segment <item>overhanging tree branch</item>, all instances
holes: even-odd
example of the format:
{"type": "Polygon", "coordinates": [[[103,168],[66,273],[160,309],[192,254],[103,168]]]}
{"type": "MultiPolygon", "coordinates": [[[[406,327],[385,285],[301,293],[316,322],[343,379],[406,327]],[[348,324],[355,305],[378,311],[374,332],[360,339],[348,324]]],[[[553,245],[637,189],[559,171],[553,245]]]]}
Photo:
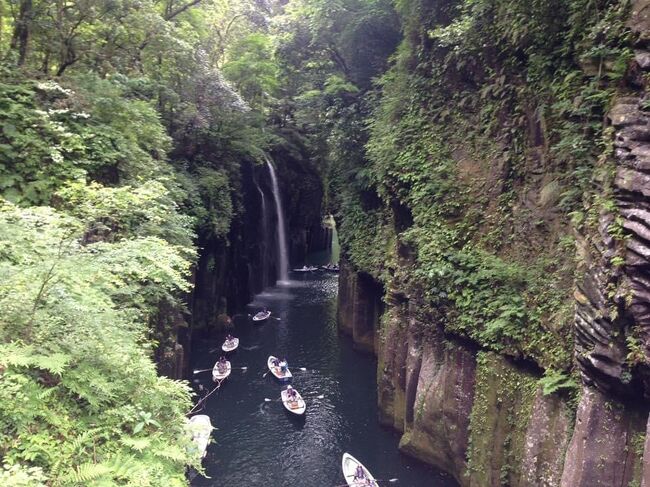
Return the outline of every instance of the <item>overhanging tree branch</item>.
{"type": "Polygon", "coordinates": [[[200,3],[203,0],[194,0],[182,6],[181,6],[167,14],[164,17],[165,20],[170,20],[186,10],[200,3]]]}

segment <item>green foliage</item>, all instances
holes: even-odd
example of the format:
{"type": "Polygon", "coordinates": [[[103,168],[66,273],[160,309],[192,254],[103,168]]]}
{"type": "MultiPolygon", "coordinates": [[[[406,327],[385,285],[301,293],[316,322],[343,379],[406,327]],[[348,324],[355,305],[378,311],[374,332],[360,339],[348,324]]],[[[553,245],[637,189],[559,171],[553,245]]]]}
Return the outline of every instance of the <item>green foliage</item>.
{"type": "Polygon", "coordinates": [[[343,209],[345,216],[340,230],[341,236],[341,244],[346,250],[358,268],[383,281],[387,279],[394,260],[395,237],[388,221],[387,215],[380,210],[365,210],[356,202],[350,200],[344,203],[343,209]]]}
{"type": "MultiPolygon", "coordinates": [[[[392,221],[398,232],[395,242],[415,256],[404,269],[395,269],[400,285],[412,285],[423,291],[432,308],[441,313],[446,330],[472,339],[485,348],[512,356],[530,358],[549,370],[570,370],[572,351],[571,317],[572,253],[562,246],[572,218],[585,221],[583,212],[599,161],[611,148],[602,121],[630,58],[629,32],[625,24],[629,11],[628,2],[610,1],[601,2],[546,0],[523,2],[508,0],[466,0],[451,3],[409,0],[396,3],[404,25],[404,40],[394,57],[394,65],[380,80],[381,97],[372,114],[366,116],[370,132],[366,156],[352,160],[346,191],[378,194],[381,203],[373,203],[370,215],[383,214],[382,222],[392,221]],[[553,208],[562,224],[546,229],[547,208],[553,208]],[[534,189],[539,195],[539,208],[530,208],[528,192],[534,189]],[[548,178],[542,183],[531,169],[541,163],[548,178]]],[[[385,260],[367,257],[386,254],[382,238],[373,245],[360,223],[368,207],[344,204],[341,238],[349,259],[360,269],[390,281],[390,274],[380,273],[385,260]],[[354,222],[346,228],[345,217],[354,222]]],[[[618,234],[616,224],[609,230],[618,234]]]]}
{"type": "Polygon", "coordinates": [[[114,179],[116,174],[121,180],[152,177],[161,167],[157,159],[163,157],[169,146],[169,140],[154,109],[149,102],[125,97],[126,91],[120,82],[86,78],[79,81],[77,92],[52,81],[36,82],[18,80],[0,84],[0,124],[4,127],[0,136],[0,163],[1,195],[15,203],[38,204],[49,202],[54,192],[66,182],[79,179],[89,175],[105,179],[114,179]]]}
{"type": "Polygon", "coordinates": [[[473,405],[470,418],[470,434],[467,455],[467,475],[475,485],[509,485],[517,482],[520,477],[528,423],[533,412],[533,405],[538,387],[533,377],[519,370],[497,354],[480,352],[477,357],[477,371],[473,405]],[[502,438],[498,444],[494,444],[494,438],[502,438]],[[493,466],[501,466],[500,470],[496,470],[493,466]]]}
{"type": "Polygon", "coordinates": [[[44,486],[47,479],[40,467],[26,467],[22,465],[4,465],[2,470],[0,472],[0,481],[4,486],[11,487],[39,487],[44,486]]]}
{"type": "Polygon", "coordinates": [[[278,87],[278,67],[272,56],[270,38],[260,33],[255,33],[237,41],[231,48],[230,53],[232,57],[224,66],[224,74],[232,82],[239,93],[254,106],[263,106],[269,97],[273,96],[278,87]]]}
{"type": "MultiPolygon", "coordinates": [[[[188,385],[158,376],[151,360],[146,317],[155,311],[160,300],[172,300],[179,292],[187,291],[192,252],[153,236],[131,234],[123,229],[120,241],[89,243],[83,241],[86,222],[47,208],[22,209],[5,202],[0,208],[0,226],[5,244],[0,259],[0,306],[3,310],[0,327],[0,450],[9,469],[3,474],[18,486],[20,478],[28,478],[26,485],[42,480],[41,472],[52,482],[70,485],[136,481],[150,485],[184,485],[184,464],[196,461],[185,449],[189,440],[184,428],[184,414],[190,405],[188,385]],[[147,449],[138,448],[140,435],[149,442],[147,449]]],[[[120,221],[119,214],[113,214],[116,224],[125,229],[132,220],[120,221]]],[[[105,188],[90,186],[85,192],[104,192],[105,188]]],[[[80,211],[85,217],[96,213],[80,211]]]]}
{"type": "Polygon", "coordinates": [[[230,195],[230,185],[228,176],[225,172],[206,168],[202,168],[197,171],[199,191],[203,196],[203,203],[198,210],[198,227],[202,235],[209,236],[215,238],[224,238],[229,230],[234,211],[232,201],[230,195]]]}
{"type": "Polygon", "coordinates": [[[193,220],[179,212],[178,201],[183,193],[173,181],[163,179],[148,181],[138,186],[127,185],[116,188],[102,186],[98,183],[86,184],[80,181],[70,182],[56,193],[63,208],[85,223],[87,240],[98,238],[116,240],[129,236],[156,236],[173,243],[189,247],[193,244],[190,239],[193,220]]]}
{"type": "Polygon", "coordinates": [[[545,372],[544,377],[538,381],[539,384],[542,388],[544,395],[550,395],[556,392],[561,391],[577,392],[579,385],[572,377],[561,371],[556,371],[548,368],[545,372]]]}

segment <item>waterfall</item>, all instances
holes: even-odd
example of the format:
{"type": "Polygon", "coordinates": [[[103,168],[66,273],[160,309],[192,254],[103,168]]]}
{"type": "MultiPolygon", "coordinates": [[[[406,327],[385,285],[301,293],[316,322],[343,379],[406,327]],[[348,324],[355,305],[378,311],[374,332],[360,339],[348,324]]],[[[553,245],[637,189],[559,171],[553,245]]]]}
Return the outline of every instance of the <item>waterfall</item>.
{"type": "Polygon", "coordinates": [[[332,214],[328,214],[323,219],[322,224],[326,232],[326,247],[329,257],[329,263],[338,264],[340,257],[340,246],[336,222],[332,214]]]}
{"type": "Polygon", "coordinates": [[[331,252],[330,262],[334,264],[339,264],[340,256],[340,246],[337,228],[335,224],[332,229],[332,233],[331,246],[330,248],[331,252]]]}
{"type": "Polygon", "coordinates": [[[277,240],[278,262],[277,271],[278,277],[278,281],[288,281],[288,249],[286,237],[285,223],[283,210],[277,177],[273,165],[268,157],[266,157],[266,162],[271,176],[273,195],[275,203],[277,217],[278,217],[276,229],[277,240]]]}
{"type": "Polygon", "coordinates": [[[256,177],[254,175],[253,179],[255,186],[261,197],[262,219],[262,241],[260,246],[261,268],[262,277],[261,288],[265,287],[269,284],[268,273],[268,254],[270,246],[269,240],[269,233],[268,229],[269,223],[269,215],[267,207],[265,195],[259,185],[256,177]]]}

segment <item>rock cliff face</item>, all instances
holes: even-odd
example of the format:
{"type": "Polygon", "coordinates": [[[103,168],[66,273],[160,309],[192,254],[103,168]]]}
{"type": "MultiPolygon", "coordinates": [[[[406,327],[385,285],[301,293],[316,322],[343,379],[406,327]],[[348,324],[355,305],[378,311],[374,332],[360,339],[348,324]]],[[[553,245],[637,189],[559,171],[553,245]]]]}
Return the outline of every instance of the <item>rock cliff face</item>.
{"type": "MultiPolygon", "coordinates": [[[[227,316],[249,303],[253,295],[276,281],[277,246],[275,232],[277,221],[268,171],[264,165],[242,162],[240,166],[239,196],[241,201],[233,205],[237,207],[236,215],[232,222],[227,238],[219,239],[209,239],[200,243],[201,251],[195,275],[195,290],[192,300],[194,328],[222,328],[228,324],[227,316]],[[266,213],[264,214],[261,191],[265,196],[266,213]]],[[[291,262],[302,262],[307,252],[324,250],[323,245],[328,243],[321,222],[322,213],[321,209],[322,191],[319,177],[309,165],[307,156],[303,153],[302,158],[279,147],[273,154],[280,176],[279,184],[288,228],[291,262]]]]}
{"type": "MultiPolygon", "coordinates": [[[[564,396],[544,395],[538,383],[541,373],[525,364],[518,364],[496,353],[482,351],[470,343],[447,337],[441,329],[423,336],[418,302],[402,302],[398,305],[391,305],[383,316],[381,325],[376,321],[378,368],[378,399],[380,407],[380,422],[403,433],[399,446],[403,452],[451,473],[462,486],[479,487],[508,485],[525,487],[616,486],[639,485],[642,473],[642,452],[647,411],[632,407],[585,385],[577,411],[564,396]]],[[[360,337],[360,346],[366,347],[363,336],[354,334],[354,316],[372,315],[374,309],[368,291],[354,285],[354,274],[348,269],[342,277],[339,316],[342,331],[360,337]]]]}
{"type": "MultiPolygon", "coordinates": [[[[499,353],[447,329],[440,315],[450,310],[431,309],[418,285],[407,285],[414,265],[411,257],[403,258],[403,249],[394,249],[400,258],[391,270],[393,284],[382,287],[366,274],[355,273],[351,265],[345,265],[341,274],[339,320],[341,329],[367,350],[372,343],[378,358],[378,395],[381,422],[403,433],[399,449],[451,473],[462,486],[627,487],[650,487],[650,425],[648,414],[650,406],[650,102],[646,89],[650,73],[650,0],[632,1],[627,26],[633,40],[627,73],[618,86],[605,121],[605,136],[611,145],[593,169],[596,197],[585,204],[586,222],[576,224],[577,269],[573,292],[575,311],[573,326],[575,362],[581,381],[578,394],[544,393],[540,381],[544,375],[542,361],[499,353]],[[382,297],[388,305],[385,310],[375,305],[382,297]]],[[[545,158],[529,157],[524,173],[529,177],[526,187],[515,189],[530,213],[547,222],[553,218],[535,211],[550,192],[548,181],[535,182],[534,176],[546,175],[545,158]],[[524,192],[540,192],[539,198],[528,198],[524,192]]],[[[544,152],[549,128],[528,113],[531,130],[525,140],[540,154],[544,152]]],[[[457,162],[465,180],[495,179],[478,173],[476,163],[463,173],[463,161],[457,162]]],[[[553,245],[548,239],[557,229],[551,229],[537,240],[553,245]]],[[[395,227],[396,236],[405,229],[395,227]]]]}

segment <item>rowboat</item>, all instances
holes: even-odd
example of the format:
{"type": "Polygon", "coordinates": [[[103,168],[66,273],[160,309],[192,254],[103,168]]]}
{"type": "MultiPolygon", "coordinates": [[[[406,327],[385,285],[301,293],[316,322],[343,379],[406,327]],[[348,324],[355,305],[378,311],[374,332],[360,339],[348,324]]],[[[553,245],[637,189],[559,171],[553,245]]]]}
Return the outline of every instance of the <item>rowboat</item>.
{"type": "Polygon", "coordinates": [[[349,487],[361,487],[372,486],[377,487],[378,485],[374,478],[366,468],[361,463],[348,453],[344,453],[342,459],[342,469],[346,482],[349,487]],[[362,467],[364,474],[364,478],[358,479],[354,476],[358,465],[362,467]]]}
{"type": "Polygon", "coordinates": [[[238,338],[234,338],[230,341],[226,340],[223,344],[221,349],[225,352],[229,352],[233,351],[237,349],[239,344],[239,340],[238,338]]]}
{"type": "Polygon", "coordinates": [[[207,447],[210,440],[211,433],[213,428],[209,416],[205,415],[195,415],[189,419],[189,429],[192,436],[192,440],[196,446],[201,458],[205,457],[207,453],[207,447]]]}
{"type": "Polygon", "coordinates": [[[312,272],[318,270],[318,268],[314,266],[304,266],[301,268],[292,269],[292,271],[297,272],[312,272]]]}
{"type": "Polygon", "coordinates": [[[256,322],[264,321],[268,319],[271,315],[271,311],[260,311],[253,316],[252,320],[256,322]]]}
{"type": "Polygon", "coordinates": [[[279,360],[273,356],[269,356],[267,361],[267,365],[270,371],[278,380],[283,381],[288,381],[292,378],[292,374],[287,366],[286,372],[282,372],[280,367],[274,365],[274,361],[279,360]]]}
{"type": "Polygon", "coordinates": [[[294,400],[290,398],[288,394],[288,390],[281,390],[281,399],[285,408],[290,412],[297,415],[304,415],[306,408],[306,404],[297,390],[293,389],[296,394],[296,399],[294,400]]]}
{"type": "Polygon", "coordinates": [[[329,272],[338,273],[339,271],[340,270],[338,265],[333,265],[327,264],[329,265],[321,266],[320,269],[327,272],[329,272]]]}
{"type": "Polygon", "coordinates": [[[213,381],[215,382],[223,380],[227,378],[231,374],[232,369],[230,361],[226,361],[226,366],[225,371],[221,372],[218,366],[219,362],[215,363],[212,371],[213,381]]]}

